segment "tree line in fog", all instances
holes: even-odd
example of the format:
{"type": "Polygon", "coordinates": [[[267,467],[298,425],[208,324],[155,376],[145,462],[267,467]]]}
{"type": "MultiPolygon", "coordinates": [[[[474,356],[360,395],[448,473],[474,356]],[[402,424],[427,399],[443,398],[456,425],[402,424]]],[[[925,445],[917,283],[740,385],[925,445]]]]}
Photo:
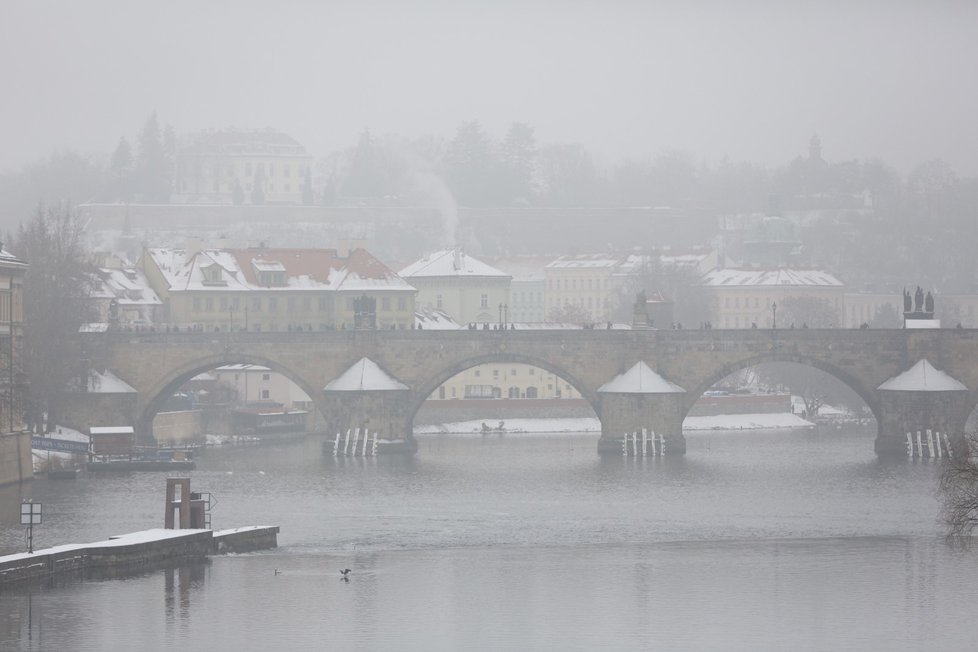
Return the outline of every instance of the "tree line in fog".
{"type": "MultiPolygon", "coordinates": [[[[943,160],[924,161],[904,176],[877,159],[832,162],[823,158],[817,138],[794,159],[774,168],[727,160],[706,163],[678,150],[600,165],[584,145],[569,143],[540,143],[531,124],[513,123],[503,134],[491,134],[477,121],[460,124],[451,138],[425,137],[412,140],[395,135],[378,136],[366,128],[349,148],[319,157],[305,203],[328,206],[365,202],[423,205],[449,198],[455,205],[471,207],[609,207],[658,206],[728,215],[756,213],[799,216],[805,260],[839,274],[852,288],[900,288],[909,279],[945,292],[978,290],[978,272],[969,243],[978,235],[978,179],[961,177],[943,160]]],[[[0,176],[0,213],[9,231],[40,204],[82,203],[90,201],[164,203],[170,201],[178,139],[170,125],[161,126],[153,113],[135,136],[121,136],[110,156],[92,156],[64,151],[0,176]]]]}

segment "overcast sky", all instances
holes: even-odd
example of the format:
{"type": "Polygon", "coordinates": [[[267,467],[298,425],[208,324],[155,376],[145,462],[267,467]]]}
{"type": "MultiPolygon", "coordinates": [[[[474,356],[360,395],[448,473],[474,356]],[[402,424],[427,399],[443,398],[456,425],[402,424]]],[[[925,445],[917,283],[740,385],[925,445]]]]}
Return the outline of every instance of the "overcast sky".
{"type": "Polygon", "coordinates": [[[498,137],[513,120],[534,124],[540,142],[581,142],[605,161],[678,149],[710,162],[725,156],[774,166],[804,152],[811,134],[819,133],[827,160],[879,157],[905,172],[916,162],[941,157],[963,174],[978,174],[978,2],[775,2],[622,2],[396,1],[230,0],[186,2],[1,0],[0,15],[0,170],[64,149],[108,154],[122,136],[133,137],[151,110],[181,133],[207,128],[269,126],[292,134],[318,157],[355,142],[358,131],[451,137],[460,121],[477,120],[498,137]]]}

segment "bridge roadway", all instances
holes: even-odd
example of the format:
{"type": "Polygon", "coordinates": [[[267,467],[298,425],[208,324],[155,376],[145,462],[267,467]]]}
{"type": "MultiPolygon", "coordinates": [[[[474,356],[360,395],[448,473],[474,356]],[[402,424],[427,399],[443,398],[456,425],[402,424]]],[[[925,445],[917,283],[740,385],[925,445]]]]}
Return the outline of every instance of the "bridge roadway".
{"type": "Polygon", "coordinates": [[[715,382],[740,369],[767,362],[795,362],[825,371],[852,388],[866,403],[879,424],[876,452],[905,454],[905,432],[926,427],[959,436],[978,399],[978,331],[969,329],[913,330],[842,329],[658,330],[527,330],[256,332],[211,333],[115,332],[84,335],[87,358],[101,362],[136,390],[136,395],[94,395],[66,404],[65,422],[74,427],[134,423],[142,439],[152,439],[152,419],[166,400],[189,378],[224,364],[241,363],[264,365],[289,377],[312,398],[333,431],[361,426],[413,445],[412,425],[415,412],[440,384],[469,367],[489,362],[524,363],[550,371],[567,381],[588,401],[603,424],[599,451],[619,451],[622,434],[646,427],[666,436],[672,451],[686,450],[681,425],[692,404],[715,382]],[[922,358],[964,384],[967,392],[884,392],[877,389],[881,383],[909,369],[922,358]],[[409,389],[384,392],[324,392],[324,387],[365,356],[409,389]],[[597,391],[601,386],[641,361],[686,392],[670,394],[612,394],[597,391]]]}

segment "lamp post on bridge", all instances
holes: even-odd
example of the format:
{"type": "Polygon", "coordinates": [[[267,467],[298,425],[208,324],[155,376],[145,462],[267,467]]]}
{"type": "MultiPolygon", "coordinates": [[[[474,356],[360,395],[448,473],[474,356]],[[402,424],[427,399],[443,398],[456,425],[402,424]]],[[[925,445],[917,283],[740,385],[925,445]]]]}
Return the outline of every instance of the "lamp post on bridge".
{"type": "Polygon", "coordinates": [[[777,306],[776,302],[772,302],[772,328],[775,329],[777,328],[776,321],[776,316],[777,306]]]}

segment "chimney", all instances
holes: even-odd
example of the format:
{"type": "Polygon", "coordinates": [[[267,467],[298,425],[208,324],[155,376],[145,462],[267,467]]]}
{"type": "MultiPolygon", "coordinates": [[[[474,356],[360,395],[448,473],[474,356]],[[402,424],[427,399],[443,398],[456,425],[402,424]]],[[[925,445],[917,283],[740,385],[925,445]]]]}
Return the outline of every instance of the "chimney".
{"type": "Polygon", "coordinates": [[[462,266],[462,260],[461,262],[462,253],[459,247],[456,247],[453,252],[453,267],[455,271],[461,270],[462,266]]]}

